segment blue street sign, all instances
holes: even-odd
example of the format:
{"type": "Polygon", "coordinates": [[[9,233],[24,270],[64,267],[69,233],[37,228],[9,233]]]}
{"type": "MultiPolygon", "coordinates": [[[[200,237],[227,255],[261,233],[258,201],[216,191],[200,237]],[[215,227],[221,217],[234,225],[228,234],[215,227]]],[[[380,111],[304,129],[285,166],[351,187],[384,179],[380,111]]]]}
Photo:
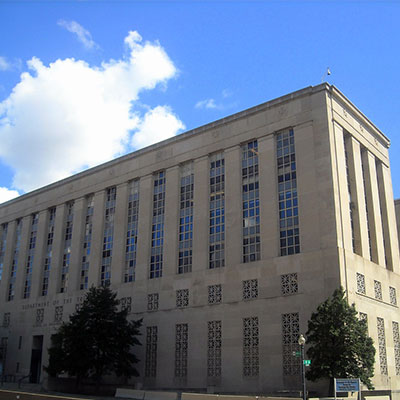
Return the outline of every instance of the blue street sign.
{"type": "Polygon", "coordinates": [[[336,392],[359,392],[360,388],[359,379],[351,379],[353,378],[346,379],[342,379],[336,378],[335,381],[336,388],[336,392]]]}

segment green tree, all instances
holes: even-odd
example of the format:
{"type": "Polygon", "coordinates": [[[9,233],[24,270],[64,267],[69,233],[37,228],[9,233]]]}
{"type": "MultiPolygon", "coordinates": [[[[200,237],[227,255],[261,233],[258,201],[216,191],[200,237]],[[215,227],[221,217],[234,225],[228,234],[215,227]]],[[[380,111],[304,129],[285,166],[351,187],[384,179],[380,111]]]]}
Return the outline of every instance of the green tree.
{"type": "Polygon", "coordinates": [[[140,333],[142,320],[134,321],[127,321],[128,309],[118,310],[119,300],[116,299],[116,294],[106,287],[96,288],[92,286],[87,293],[80,309],[69,317],[69,321],[61,325],[56,334],[52,336],[52,342],[49,351],[49,363],[46,369],[50,376],[56,376],[61,373],[67,373],[71,376],[76,376],[77,386],[83,378],[93,378],[98,384],[104,375],[114,373],[118,376],[132,377],[140,375],[133,365],[139,361],[132,351],[132,346],[141,345],[137,337],[140,333]]]}
{"type": "Polygon", "coordinates": [[[335,290],[332,296],[318,306],[316,311],[308,322],[307,340],[308,346],[307,354],[311,360],[311,365],[306,374],[307,379],[314,381],[327,377],[330,381],[329,393],[333,393],[333,378],[359,378],[370,389],[374,389],[370,379],[373,375],[374,369],[375,350],[372,339],[368,335],[367,325],[365,321],[360,321],[357,316],[357,312],[354,304],[348,305],[343,287],[335,290]]]}

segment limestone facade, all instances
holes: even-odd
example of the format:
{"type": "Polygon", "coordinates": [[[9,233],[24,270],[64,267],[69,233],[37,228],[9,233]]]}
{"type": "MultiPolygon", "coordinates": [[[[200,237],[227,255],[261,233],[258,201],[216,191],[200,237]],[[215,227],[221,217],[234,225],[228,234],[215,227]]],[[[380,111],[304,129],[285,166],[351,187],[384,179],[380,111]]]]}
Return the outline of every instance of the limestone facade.
{"type": "Polygon", "coordinates": [[[310,313],[340,285],[345,288],[348,298],[368,321],[369,332],[377,347],[374,383],[377,389],[400,389],[400,349],[398,296],[400,292],[399,249],[388,152],[390,141],[336,88],[325,83],[295,92],[201,127],[34,191],[0,205],[0,336],[3,349],[3,373],[23,376],[32,373],[32,380],[43,381],[51,335],[79,306],[87,287],[105,284],[117,292],[123,306],[129,308],[131,319],[143,318],[142,346],[137,349],[141,376],[130,381],[148,389],[191,389],[227,392],[267,393],[301,388],[297,342],[299,333],[305,334],[310,313]]]}

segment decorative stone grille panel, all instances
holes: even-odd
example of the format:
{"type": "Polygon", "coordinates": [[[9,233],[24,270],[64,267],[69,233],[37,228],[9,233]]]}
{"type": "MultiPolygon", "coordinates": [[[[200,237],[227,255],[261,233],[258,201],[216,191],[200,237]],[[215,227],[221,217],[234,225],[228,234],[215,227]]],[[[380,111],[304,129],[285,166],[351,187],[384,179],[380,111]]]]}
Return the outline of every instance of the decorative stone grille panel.
{"type": "Polygon", "coordinates": [[[153,311],[158,310],[159,306],[159,295],[158,293],[148,294],[148,301],[147,310],[149,311],[153,311]]]}
{"type": "Polygon", "coordinates": [[[156,377],[157,365],[157,350],[158,334],[158,330],[157,326],[151,326],[146,328],[146,350],[145,373],[145,377],[156,377]]]}
{"type": "Polygon", "coordinates": [[[36,310],[36,323],[37,325],[41,325],[43,323],[44,317],[44,308],[41,308],[36,310]]]}
{"type": "Polygon", "coordinates": [[[249,318],[244,318],[243,321],[243,375],[246,377],[254,377],[259,375],[259,324],[258,317],[251,317],[249,318]]]}
{"type": "Polygon", "coordinates": [[[132,297],[130,296],[128,297],[124,297],[120,299],[120,304],[121,310],[127,310],[129,314],[131,311],[132,301],[132,297]]]}
{"type": "Polygon", "coordinates": [[[207,377],[220,377],[222,364],[221,358],[222,344],[222,325],[221,321],[208,321],[208,342],[207,365],[207,377]]]}
{"type": "Polygon", "coordinates": [[[222,285],[220,284],[216,284],[218,285],[214,285],[208,286],[208,304],[216,304],[221,303],[222,299],[222,285]]]}
{"type": "Polygon", "coordinates": [[[357,284],[357,292],[361,294],[366,294],[365,277],[363,274],[359,273],[356,274],[357,284]]]}
{"type": "Polygon", "coordinates": [[[61,323],[63,318],[63,306],[56,306],[55,309],[54,321],[57,323],[61,323]]]}
{"type": "Polygon", "coordinates": [[[374,280],[374,287],[375,299],[383,301],[382,295],[382,291],[381,282],[374,280]]]}
{"type": "Polygon", "coordinates": [[[395,305],[396,307],[397,303],[397,298],[396,289],[393,287],[389,287],[389,292],[390,304],[395,305]]]}
{"type": "Polygon", "coordinates": [[[176,324],[175,351],[175,377],[182,378],[187,377],[188,357],[188,324],[176,324]]]}
{"type": "Polygon", "coordinates": [[[366,313],[360,312],[359,315],[359,319],[367,324],[368,322],[368,315],[366,313]]]}
{"type": "Polygon", "coordinates": [[[388,375],[387,359],[386,346],[385,334],[384,319],[379,317],[377,319],[378,341],[379,353],[380,367],[380,371],[382,375],[388,375]]]}
{"type": "Polygon", "coordinates": [[[11,316],[10,312],[6,312],[5,314],[4,312],[3,321],[3,327],[9,327],[10,323],[11,316]]]}
{"type": "Polygon", "coordinates": [[[281,293],[282,295],[286,295],[298,293],[298,278],[297,273],[289,273],[291,274],[287,274],[281,275],[281,293]]]}
{"type": "Polygon", "coordinates": [[[243,295],[243,300],[257,299],[258,295],[258,280],[256,279],[250,279],[252,280],[248,280],[242,281],[243,295]]]}
{"type": "Polygon", "coordinates": [[[400,340],[399,323],[394,321],[392,323],[393,335],[394,349],[395,361],[395,365],[396,375],[400,375],[400,340]]]}
{"type": "Polygon", "coordinates": [[[298,343],[298,339],[300,334],[299,323],[299,313],[288,313],[286,314],[282,314],[282,329],[283,361],[283,375],[296,375],[300,374],[300,358],[296,357],[295,353],[299,351],[300,347],[298,343]]]}
{"type": "Polygon", "coordinates": [[[180,290],[177,290],[176,293],[176,306],[179,308],[188,307],[189,305],[189,289],[184,289],[180,290]]]}

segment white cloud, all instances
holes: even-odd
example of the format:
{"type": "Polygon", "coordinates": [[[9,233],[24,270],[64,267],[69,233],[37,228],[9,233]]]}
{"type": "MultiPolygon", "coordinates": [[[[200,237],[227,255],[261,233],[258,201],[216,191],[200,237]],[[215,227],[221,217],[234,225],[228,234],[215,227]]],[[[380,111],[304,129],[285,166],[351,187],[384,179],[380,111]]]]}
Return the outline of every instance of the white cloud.
{"type": "Polygon", "coordinates": [[[226,103],[225,100],[233,95],[232,91],[228,89],[224,89],[221,93],[221,96],[223,100],[224,101],[218,102],[213,98],[206,99],[198,101],[195,105],[196,110],[197,109],[207,109],[222,110],[226,110],[232,108],[237,107],[237,102],[226,103]]]}
{"type": "Polygon", "coordinates": [[[29,191],[44,185],[66,177],[81,170],[101,163],[132,150],[131,145],[141,146],[175,135],[184,125],[169,107],[156,107],[146,113],[143,118],[135,105],[142,90],[150,90],[176,76],[177,70],[159,43],[143,42],[138,32],[130,32],[125,40],[128,54],[120,60],[105,62],[99,67],[91,67],[85,61],[70,59],[58,60],[46,66],[36,57],[27,62],[31,72],[23,72],[21,79],[7,99],[0,103],[0,159],[15,171],[13,179],[13,187],[23,191],[29,191]]]}
{"type": "Polygon", "coordinates": [[[199,101],[196,103],[195,108],[200,109],[214,109],[218,108],[217,104],[216,104],[214,99],[210,98],[212,99],[207,99],[199,101]]]}
{"type": "Polygon", "coordinates": [[[222,97],[225,98],[231,97],[233,94],[233,92],[229,89],[224,89],[222,92],[222,97]]]}
{"type": "Polygon", "coordinates": [[[9,189],[4,187],[0,187],[0,203],[2,203],[17,197],[21,194],[17,193],[19,192],[14,190],[9,190],[9,189]]]}
{"type": "Polygon", "coordinates": [[[11,65],[5,57],[1,56],[0,57],[0,71],[5,71],[11,69],[12,67],[11,65]]]}
{"type": "Polygon", "coordinates": [[[90,49],[98,48],[99,46],[94,42],[90,33],[90,32],[83,27],[78,23],[75,21],[71,21],[59,20],[58,25],[64,28],[70,32],[75,34],[76,35],[78,40],[83,44],[85,48],[90,49]]]}
{"type": "Polygon", "coordinates": [[[185,128],[184,124],[180,121],[178,117],[174,115],[169,107],[165,106],[158,106],[146,113],[143,119],[138,126],[138,130],[132,139],[132,145],[135,147],[144,147],[155,143],[173,136],[176,132],[185,128]]]}

